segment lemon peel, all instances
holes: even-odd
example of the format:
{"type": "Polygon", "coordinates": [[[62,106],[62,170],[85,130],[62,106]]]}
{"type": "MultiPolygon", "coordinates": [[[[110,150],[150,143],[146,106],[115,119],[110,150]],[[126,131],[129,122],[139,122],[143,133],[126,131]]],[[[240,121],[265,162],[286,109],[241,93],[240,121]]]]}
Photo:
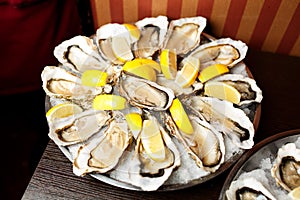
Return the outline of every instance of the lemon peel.
{"type": "Polygon", "coordinates": [[[195,131],[194,130],[186,112],[185,111],[183,106],[182,105],[182,104],[178,98],[177,98],[173,100],[172,104],[169,109],[169,110],[174,121],[178,128],[183,132],[187,134],[191,134],[195,131]]]}
{"type": "Polygon", "coordinates": [[[46,114],[46,118],[50,121],[52,121],[58,118],[63,118],[71,116],[75,114],[81,113],[83,110],[81,107],[75,104],[69,103],[63,103],[54,106],[48,110],[46,114]]]}
{"type": "Polygon", "coordinates": [[[163,49],[160,55],[160,63],[162,71],[162,72],[167,79],[175,79],[177,71],[177,57],[175,51],[174,51],[167,49],[163,49]]]}
{"type": "Polygon", "coordinates": [[[221,64],[213,64],[215,65],[211,65],[203,69],[199,74],[198,79],[203,83],[211,79],[221,75],[225,73],[229,72],[229,68],[225,65],[221,64]]]}
{"type": "Polygon", "coordinates": [[[98,95],[94,98],[92,106],[94,110],[121,110],[125,108],[126,106],[126,100],[124,97],[116,95],[110,94],[100,94],[102,95],[98,95]]]}
{"type": "Polygon", "coordinates": [[[137,137],[140,132],[142,128],[142,123],[143,123],[141,115],[137,113],[128,113],[130,114],[126,114],[125,117],[130,130],[131,130],[134,136],[137,137]]]}
{"type": "Polygon", "coordinates": [[[192,85],[196,79],[199,71],[200,65],[200,60],[196,58],[192,57],[185,62],[181,70],[177,72],[176,79],[175,77],[175,82],[180,86],[184,88],[184,87],[188,87],[192,85]]]}
{"type": "Polygon", "coordinates": [[[104,72],[97,70],[88,70],[84,71],[81,77],[82,85],[93,87],[97,87],[104,86],[106,84],[108,75],[106,72],[104,72]]]}
{"type": "Polygon", "coordinates": [[[221,99],[229,101],[235,104],[239,104],[240,103],[241,95],[237,89],[230,85],[223,82],[215,82],[211,81],[213,82],[207,82],[204,86],[204,95],[221,99]]]}
{"type": "Polygon", "coordinates": [[[126,27],[129,32],[131,36],[132,37],[136,40],[138,40],[140,37],[140,31],[137,26],[136,26],[133,24],[124,23],[123,25],[126,27]]]}

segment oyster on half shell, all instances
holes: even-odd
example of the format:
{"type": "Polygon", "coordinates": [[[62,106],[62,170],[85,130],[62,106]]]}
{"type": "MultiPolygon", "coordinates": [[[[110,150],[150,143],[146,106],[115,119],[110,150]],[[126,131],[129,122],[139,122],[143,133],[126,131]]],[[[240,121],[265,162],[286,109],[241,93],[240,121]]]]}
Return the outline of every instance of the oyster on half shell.
{"type": "Polygon", "coordinates": [[[254,128],[253,124],[245,113],[241,109],[234,107],[232,103],[227,101],[217,99],[217,98],[197,96],[193,96],[183,101],[186,103],[188,109],[192,110],[197,113],[198,116],[209,123],[218,131],[224,134],[233,141],[234,144],[243,149],[250,149],[254,144],[253,138],[254,136],[254,128]]]}
{"type": "Polygon", "coordinates": [[[109,113],[105,111],[98,111],[91,109],[78,114],[68,117],[55,119],[52,123],[49,123],[49,137],[58,145],[67,146],[65,145],[70,145],[82,142],[88,139],[97,132],[104,126],[105,126],[110,117],[109,113]]]}
{"type": "Polygon", "coordinates": [[[99,70],[104,71],[109,65],[100,55],[98,51],[97,47],[93,42],[93,40],[85,36],[76,36],[72,38],[63,42],[54,48],[54,55],[58,61],[69,68],[74,72],[81,73],[87,70],[99,70]]]}
{"type": "Polygon", "coordinates": [[[133,52],[134,50],[135,57],[139,57],[146,58],[153,56],[153,54],[161,48],[167,31],[168,25],[168,20],[166,16],[157,16],[159,17],[155,17],[145,18],[135,23],[135,25],[139,28],[141,35],[138,41],[134,43],[133,48],[133,52]]]}
{"type": "Polygon", "coordinates": [[[206,25],[206,18],[200,17],[191,17],[187,18],[183,18],[176,20],[172,20],[170,23],[167,34],[166,39],[164,42],[164,48],[166,49],[170,49],[175,50],[176,54],[180,55],[185,54],[189,52],[198,46],[200,42],[200,36],[206,25]]]}
{"type": "Polygon", "coordinates": [[[115,111],[113,113],[113,118],[110,122],[107,127],[103,128],[91,138],[80,146],[76,155],[73,162],[73,171],[76,175],[81,176],[91,172],[105,173],[114,168],[119,162],[124,152],[131,142],[132,140],[132,135],[129,129],[124,116],[121,112],[115,111]]]}
{"type": "Polygon", "coordinates": [[[157,125],[159,133],[159,137],[161,137],[163,141],[164,149],[163,149],[165,153],[163,158],[161,158],[158,160],[153,160],[146,151],[143,142],[143,131],[147,131],[144,125],[139,136],[136,142],[135,151],[134,155],[132,158],[129,170],[129,180],[131,184],[139,187],[145,191],[152,191],[156,190],[168,179],[171,174],[180,164],[180,153],[177,148],[168,134],[158,122],[155,117],[149,115],[147,120],[150,120],[157,125]]]}
{"type": "Polygon", "coordinates": [[[132,76],[123,74],[120,78],[119,88],[120,94],[126,98],[131,105],[152,110],[159,111],[168,109],[172,103],[173,97],[174,99],[174,94],[172,90],[168,88],[161,86],[154,82],[145,79],[139,78],[132,76]]]}
{"type": "Polygon", "coordinates": [[[271,173],[274,178],[279,185],[283,188],[289,192],[296,188],[300,186],[300,150],[296,147],[295,143],[288,143],[280,148],[278,151],[276,160],[271,170],[271,173]]]}

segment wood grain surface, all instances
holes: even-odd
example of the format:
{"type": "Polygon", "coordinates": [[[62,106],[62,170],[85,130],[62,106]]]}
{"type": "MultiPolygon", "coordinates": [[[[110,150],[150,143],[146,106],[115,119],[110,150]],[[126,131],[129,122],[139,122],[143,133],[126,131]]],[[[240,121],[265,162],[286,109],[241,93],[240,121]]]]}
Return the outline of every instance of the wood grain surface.
{"type": "MultiPolygon", "coordinates": [[[[72,173],[72,164],[52,141],[50,141],[28,186],[23,196],[23,199],[117,199],[139,199],[148,200],[166,199],[170,200],[181,199],[218,199],[221,189],[230,169],[213,179],[205,183],[181,190],[164,192],[143,192],[127,190],[112,186],[97,180],[89,176],[78,177],[72,173]]],[[[268,137],[281,132],[293,129],[300,128],[300,58],[256,51],[250,49],[246,57],[245,62],[250,69],[257,83],[262,90],[264,98],[261,107],[261,117],[259,126],[254,139],[256,143],[268,137]]]]}

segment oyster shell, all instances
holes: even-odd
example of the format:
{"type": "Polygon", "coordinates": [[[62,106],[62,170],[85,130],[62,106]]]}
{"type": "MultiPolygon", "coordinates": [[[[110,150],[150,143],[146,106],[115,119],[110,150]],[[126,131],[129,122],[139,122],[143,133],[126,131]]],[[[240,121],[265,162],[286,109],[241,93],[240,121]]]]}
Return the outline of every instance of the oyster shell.
{"type": "Polygon", "coordinates": [[[54,48],[54,55],[60,63],[68,67],[75,72],[81,73],[87,70],[98,70],[105,71],[110,65],[101,57],[95,44],[93,44],[93,40],[85,36],[80,36],[80,35],[72,38],[63,42],[54,48]]]}
{"type": "Polygon", "coordinates": [[[179,55],[185,54],[192,50],[198,46],[200,42],[200,36],[203,30],[206,26],[206,18],[200,17],[190,17],[188,18],[183,18],[176,20],[172,20],[170,23],[167,34],[166,39],[164,42],[164,48],[166,49],[170,49],[175,50],[175,52],[179,55]]]}
{"type": "Polygon", "coordinates": [[[112,40],[115,38],[124,38],[126,42],[128,47],[128,51],[125,53],[131,53],[130,47],[133,42],[132,38],[129,31],[124,25],[115,23],[109,23],[111,24],[106,24],[97,29],[96,34],[96,43],[98,47],[100,53],[105,59],[114,64],[122,64],[125,62],[118,59],[113,49],[112,40]]]}
{"type": "Polygon", "coordinates": [[[239,179],[235,181],[233,181],[229,188],[226,192],[226,196],[228,200],[236,200],[261,199],[276,200],[276,199],[268,189],[260,182],[254,178],[250,177],[248,177],[243,179],[239,179]]]}
{"type": "Polygon", "coordinates": [[[165,147],[165,155],[164,159],[159,161],[155,161],[149,157],[144,148],[141,141],[142,140],[141,135],[137,138],[135,149],[135,153],[131,161],[129,172],[129,180],[131,184],[139,187],[145,191],[153,191],[158,189],[169,177],[175,168],[176,169],[180,164],[180,153],[168,134],[159,124],[155,117],[149,116],[147,117],[151,120],[159,126],[160,133],[164,143],[165,147]]]}
{"type": "Polygon", "coordinates": [[[224,161],[225,155],[225,149],[224,140],[221,133],[218,132],[205,121],[202,120],[198,117],[194,115],[189,114],[190,121],[193,127],[194,131],[192,134],[186,134],[180,131],[176,126],[170,115],[165,114],[165,121],[169,130],[184,146],[190,155],[195,161],[198,166],[206,171],[211,172],[215,172],[221,165],[224,161]]]}
{"type": "Polygon", "coordinates": [[[123,74],[123,75],[120,79],[120,94],[126,98],[131,105],[152,110],[159,111],[168,109],[172,103],[173,97],[174,99],[174,94],[172,90],[159,85],[154,82],[132,76],[127,75],[123,74]]]}
{"type": "Polygon", "coordinates": [[[111,88],[109,85],[102,87],[89,87],[81,85],[81,78],[64,69],[60,67],[52,66],[46,66],[43,70],[41,75],[43,83],[43,88],[47,95],[51,97],[60,98],[64,98],[70,100],[79,100],[86,101],[91,98],[95,96],[104,92],[110,92],[111,88]]]}
{"type": "Polygon", "coordinates": [[[241,95],[241,100],[239,104],[239,105],[243,105],[255,102],[260,104],[263,98],[261,89],[257,86],[256,82],[254,79],[247,77],[242,76],[244,75],[236,74],[226,74],[221,76],[220,76],[208,81],[208,82],[215,81],[224,82],[232,86],[238,90],[241,95]]]}
{"type": "Polygon", "coordinates": [[[235,66],[235,65],[245,58],[248,48],[246,44],[241,41],[233,40],[229,38],[222,38],[224,39],[220,39],[214,40],[208,43],[203,44],[196,48],[189,56],[195,57],[200,59],[200,63],[201,63],[200,69],[202,69],[210,65],[218,63],[219,64],[223,64],[228,66],[231,67],[235,66]]]}
{"type": "Polygon", "coordinates": [[[271,171],[272,176],[274,177],[277,183],[278,184],[283,188],[289,192],[296,188],[300,186],[300,149],[298,149],[294,143],[289,143],[283,146],[278,150],[277,157],[271,171]]]}
{"type": "Polygon", "coordinates": [[[161,49],[167,30],[168,26],[168,20],[166,16],[157,16],[159,17],[155,17],[145,18],[135,23],[136,26],[140,29],[141,35],[138,41],[134,43],[133,49],[134,51],[135,57],[139,57],[146,58],[151,57],[154,53],[160,49],[161,49]]]}
{"type": "Polygon", "coordinates": [[[107,172],[112,169],[117,165],[123,154],[126,149],[132,140],[132,136],[125,119],[123,113],[115,111],[113,114],[113,120],[111,120],[108,126],[100,131],[93,137],[80,146],[76,155],[73,162],[73,171],[76,175],[81,176],[91,172],[103,173],[107,172]]]}
{"type": "Polygon", "coordinates": [[[253,138],[254,136],[254,128],[253,124],[247,116],[241,109],[234,107],[232,103],[227,101],[221,100],[215,98],[209,97],[196,96],[192,96],[184,100],[185,104],[188,105],[189,109],[197,113],[200,118],[206,121],[212,125],[216,130],[228,136],[232,140],[234,144],[243,149],[250,149],[254,144],[253,138]]]}
{"type": "Polygon", "coordinates": [[[110,116],[107,112],[103,111],[97,111],[90,109],[78,114],[69,117],[61,118],[55,120],[51,123],[49,123],[49,137],[58,145],[67,146],[65,145],[70,145],[82,142],[88,139],[102,128],[107,122],[110,118],[110,116]]]}

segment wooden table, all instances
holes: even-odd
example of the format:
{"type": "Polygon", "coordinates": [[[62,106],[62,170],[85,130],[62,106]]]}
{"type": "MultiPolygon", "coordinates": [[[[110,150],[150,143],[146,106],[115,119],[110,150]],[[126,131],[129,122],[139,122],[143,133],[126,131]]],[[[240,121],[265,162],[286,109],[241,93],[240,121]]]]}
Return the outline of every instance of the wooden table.
{"type": "MultiPolygon", "coordinates": [[[[217,177],[203,184],[197,185],[190,188],[168,192],[143,192],[126,190],[103,183],[89,176],[81,177],[75,176],[72,171],[72,164],[63,154],[54,143],[50,141],[24,194],[23,199],[141,199],[145,200],[152,199],[166,199],[170,200],[177,199],[218,199],[222,186],[230,169],[229,169],[217,177]]],[[[256,143],[270,136],[283,131],[300,128],[300,58],[278,55],[250,50],[245,61],[263,92],[264,98],[262,104],[262,108],[260,124],[255,136],[256,143]]]]}

